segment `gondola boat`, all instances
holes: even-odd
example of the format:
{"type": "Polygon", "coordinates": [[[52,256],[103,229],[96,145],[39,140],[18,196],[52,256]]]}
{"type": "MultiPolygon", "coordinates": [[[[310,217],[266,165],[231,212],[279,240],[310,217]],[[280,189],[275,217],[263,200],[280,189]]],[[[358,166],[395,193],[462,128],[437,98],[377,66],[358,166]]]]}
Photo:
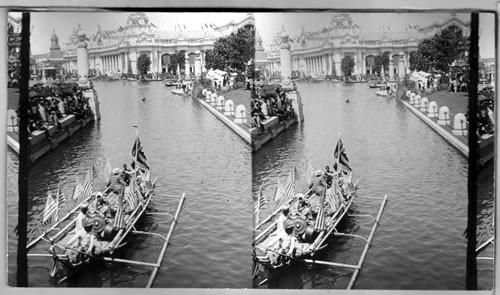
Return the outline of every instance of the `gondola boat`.
{"type": "MultiPolygon", "coordinates": [[[[48,229],[40,236],[29,243],[27,247],[28,256],[50,256],[54,259],[48,275],[55,278],[60,273],[64,274],[62,281],[76,272],[85,265],[101,261],[115,261],[150,266],[155,268],[154,275],[155,276],[161,260],[156,264],[125,260],[114,257],[115,252],[126,244],[125,240],[130,233],[134,232],[137,221],[144,215],[152,199],[157,178],[151,181],[150,170],[138,136],[136,137],[132,151],[133,160],[132,166],[135,170],[123,171],[118,168],[106,170],[111,177],[107,188],[102,192],[92,191],[91,180],[94,174],[92,165],[87,175],[90,182],[84,182],[80,189],[81,201],[67,214],[48,229]],[[48,255],[28,253],[40,243],[45,243],[48,247],[48,255]],[[113,179],[117,180],[113,186],[113,179]]],[[[54,200],[50,194],[44,212],[43,220],[55,217],[50,215],[50,210],[58,214],[60,188],[54,200]]],[[[167,239],[158,234],[154,234],[165,239],[165,249],[184,200],[184,193],[181,198],[167,239]]],[[[152,275],[149,287],[154,279],[152,275]]],[[[163,250],[161,256],[165,255],[163,250]]],[[[79,189],[75,188],[74,192],[79,189]]]]}
{"type": "Polygon", "coordinates": [[[357,183],[352,183],[352,170],[342,142],[339,135],[334,153],[334,169],[325,171],[317,170],[315,174],[316,179],[311,179],[313,171],[310,162],[305,174],[308,178],[309,189],[303,193],[293,195],[296,169],[293,169],[283,187],[279,183],[273,200],[282,205],[259,224],[260,208],[273,202],[262,195],[262,186],[257,197],[255,237],[253,244],[254,248],[254,264],[253,275],[254,279],[260,277],[261,271],[259,265],[264,266],[265,279],[256,284],[260,286],[271,280],[274,276],[279,275],[280,270],[294,263],[307,263],[352,269],[353,273],[347,289],[351,289],[354,285],[360,270],[387,201],[387,194],[383,198],[367,196],[358,196],[357,191],[357,183]],[[331,236],[340,236],[360,238],[366,243],[357,265],[328,261],[324,261],[314,258],[315,254],[328,246],[327,242],[331,236]],[[340,232],[340,224],[347,215],[356,216],[350,210],[354,199],[381,200],[380,208],[376,217],[369,214],[357,215],[374,218],[370,234],[367,238],[354,234],[340,232]]]}
{"type": "Polygon", "coordinates": [[[335,150],[337,155],[341,149],[341,154],[338,159],[335,171],[331,172],[317,170],[315,176],[324,184],[318,186],[311,184],[310,188],[304,193],[289,197],[282,207],[269,216],[275,220],[271,225],[257,235],[254,241],[255,253],[257,261],[268,268],[275,269],[288,265],[295,260],[299,260],[312,256],[317,252],[325,247],[325,242],[339,224],[351,206],[358,186],[352,182],[352,172],[340,139],[335,150]]]}

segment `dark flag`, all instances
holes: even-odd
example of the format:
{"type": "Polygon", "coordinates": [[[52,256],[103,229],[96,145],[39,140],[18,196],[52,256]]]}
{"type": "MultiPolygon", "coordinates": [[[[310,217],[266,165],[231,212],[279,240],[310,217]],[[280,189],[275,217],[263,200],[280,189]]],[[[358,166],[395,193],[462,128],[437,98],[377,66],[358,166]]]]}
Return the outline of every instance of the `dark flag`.
{"type": "Polygon", "coordinates": [[[341,139],[339,137],[334,153],[334,158],[335,160],[334,169],[338,171],[340,169],[346,173],[352,170],[344,147],[341,139]]]}
{"type": "Polygon", "coordinates": [[[142,168],[149,169],[149,166],[147,162],[147,158],[145,154],[144,153],[139,137],[136,137],[136,138],[132,151],[132,155],[141,166],[142,164],[142,168]]]}

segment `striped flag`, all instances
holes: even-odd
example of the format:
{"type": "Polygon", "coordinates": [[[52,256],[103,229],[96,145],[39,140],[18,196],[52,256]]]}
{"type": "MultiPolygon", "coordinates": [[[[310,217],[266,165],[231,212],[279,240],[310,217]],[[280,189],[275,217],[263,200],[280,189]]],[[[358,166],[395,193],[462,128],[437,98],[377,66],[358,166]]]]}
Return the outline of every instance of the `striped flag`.
{"type": "Polygon", "coordinates": [[[286,200],[293,198],[294,194],[295,186],[295,169],[296,171],[295,167],[290,173],[287,179],[287,181],[284,187],[284,195],[286,200]]]}
{"type": "Polygon", "coordinates": [[[142,165],[142,168],[149,169],[149,166],[147,162],[147,158],[143,150],[139,137],[136,137],[132,151],[132,156],[137,160],[135,161],[142,165]]]}
{"type": "Polygon", "coordinates": [[[56,196],[57,203],[59,208],[64,204],[65,204],[67,200],[64,194],[61,190],[61,185],[59,182],[58,186],[56,196]]]}
{"type": "Polygon", "coordinates": [[[357,189],[356,188],[352,181],[352,171],[349,171],[345,179],[344,178],[344,183],[345,183],[347,188],[349,192],[353,192],[357,189]]]}
{"type": "Polygon", "coordinates": [[[135,195],[135,191],[132,186],[128,186],[130,187],[126,187],[125,192],[125,199],[131,210],[134,210],[136,207],[137,200],[135,195]]]}
{"type": "Polygon", "coordinates": [[[341,138],[339,137],[334,153],[334,157],[335,161],[334,168],[337,171],[341,170],[347,173],[348,171],[352,170],[343,144],[341,138]]]}
{"type": "Polygon", "coordinates": [[[52,197],[51,193],[49,193],[47,199],[45,208],[43,213],[43,217],[42,224],[45,225],[52,222],[53,221],[57,221],[58,217],[58,207],[57,200],[52,197]]]}
{"type": "Polygon", "coordinates": [[[110,178],[110,176],[112,173],[112,167],[109,161],[107,159],[104,168],[104,177],[105,183],[108,183],[110,178]]]}
{"type": "Polygon", "coordinates": [[[336,212],[338,207],[337,200],[336,202],[336,197],[334,193],[333,189],[329,189],[328,191],[327,189],[326,200],[330,207],[332,211],[332,212],[336,212]]]}
{"type": "Polygon", "coordinates": [[[124,226],[124,219],[123,200],[123,190],[122,190],[118,198],[118,207],[113,224],[114,227],[117,228],[123,228],[124,226]]]}
{"type": "Polygon", "coordinates": [[[83,192],[83,187],[79,182],[78,178],[76,178],[76,183],[74,189],[73,188],[72,199],[75,201],[77,201],[83,192]]]}
{"type": "Polygon", "coordinates": [[[279,179],[278,177],[277,186],[275,192],[274,199],[276,206],[279,207],[284,196],[284,189],[281,184],[279,179]]]}
{"type": "Polygon", "coordinates": [[[93,179],[94,171],[93,166],[91,166],[87,174],[82,186],[82,195],[85,199],[91,195],[93,187],[93,179]]]}
{"type": "Polygon", "coordinates": [[[262,184],[259,189],[257,199],[255,211],[256,216],[255,220],[256,224],[258,224],[260,220],[260,209],[262,209],[267,203],[267,201],[263,195],[262,190],[262,184]]]}
{"type": "Polygon", "coordinates": [[[325,211],[324,207],[325,197],[325,192],[326,188],[324,189],[322,193],[320,198],[318,214],[317,215],[315,223],[315,230],[320,231],[325,230],[325,211]]]}

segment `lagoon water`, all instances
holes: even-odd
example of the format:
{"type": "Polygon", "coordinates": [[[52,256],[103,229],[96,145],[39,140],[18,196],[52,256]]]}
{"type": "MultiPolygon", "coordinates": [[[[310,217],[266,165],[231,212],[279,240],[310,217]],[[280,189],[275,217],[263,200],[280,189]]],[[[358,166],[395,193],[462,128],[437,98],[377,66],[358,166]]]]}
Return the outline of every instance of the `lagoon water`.
{"type": "MultiPolygon", "coordinates": [[[[337,139],[340,134],[353,168],[355,180],[359,178],[358,195],[382,198],[387,193],[388,201],[354,289],[380,289],[431,290],[444,289],[465,290],[466,250],[466,240],[463,235],[467,224],[467,159],[441,137],[394,98],[379,97],[365,84],[347,84],[325,83],[305,84],[299,83],[298,88],[302,96],[305,120],[302,125],[289,129],[252,155],[254,200],[261,184],[267,198],[272,196],[278,176],[283,184],[294,165],[302,175],[297,186],[298,190],[305,187],[303,174],[305,164],[309,159],[315,169],[333,165],[333,153],[337,139]]],[[[351,270],[315,265],[298,264],[273,277],[263,288],[345,289],[352,275],[351,270]]],[[[493,165],[489,164],[480,174],[480,188],[478,204],[478,242],[487,240],[494,233],[491,226],[493,211],[493,165]]],[[[319,255],[319,259],[357,265],[364,243],[359,239],[339,237],[328,240],[329,246],[319,255]]],[[[368,237],[372,223],[369,218],[351,216],[343,224],[341,230],[368,237]]],[[[365,199],[356,199],[352,208],[355,214],[369,213],[375,216],[381,202],[365,199]]],[[[256,286],[264,277],[260,277],[253,282],[256,286]]]]}
{"type": "MultiPolygon", "coordinates": [[[[378,97],[364,84],[347,85],[322,83],[298,85],[303,99],[305,122],[301,125],[290,128],[255,153],[233,132],[194,100],[174,95],[160,82],[145,83],[126,81],[94,82],[100,98],[102,119],[82,130],[38,161],[32,168],[29,178],[29,236],[33,238],[43,229],[39,224],[48,191],[55,193],[58,183],[62,183],[63,193],[70,195],[77,176],[82,182],[90,165],[95,165],[99,176],[95,181],[95,188],[102,188],[102,167],[106,158],[115,166],[130,162],[130,153],[135,134],[134,124],[140,126],[140,137],[158,184],[155,197],[150,205],[151,211],[175,213],[177,202],[166,196],[186,193],[186,199],[154,287],[171,288],[250,288],[256,283],[252,281],[252,231],[253,197],[262,184],[266,197],[272,194],[278,176],[283,181],[295,165],[301,174],[308,159],[317,168],[333,164],[333,152],[339,131],[351,161],[355,179],[359,178],[359,195],[378,197],[388,194],[389,199],[354,289],[444,289],[461,290],[465,288],[465,272],[467,197],[467,160],[443,139],[395,99],[378,97]]],[[[297,264],[263,286],[271,288],[342,289],[347,286],[352,272],[343,269],[297,264]]],[[[103,266],[90,267],[62,285],[68,287],[142,287],[147,283],[150,268],[115,264],[103,266]]],[[[17,185],[18,160],[15,153],[8,151],[8,284],[15,286],[16,259],[17,185]]],[[[478,218],[478,241],[484,241],[492,235],[493,193],[493,164],[481,171],[478,218]]],[[[363,247],[361,241],[350,238],[335,238],[328,241],[329,245],[318,258],[353,264],[357,263],[363,247]]],[[[158,239],[134,235],[120,253],[120,257],[155,262],[163,244],[158,239]]],[[[29,258],[29,285],[35,287],[56,286],[48,275],[50,258],[29,258]]],[[[168,216],[149,215],[139,220],[138,229],[167,234],[170,223],[168,216]]],[[[372,224],[369,218],[352,216],[344,222],[341,230],[367,236],[372,224]]],[[[358,199],[353,206],[354,212],[376,214],[379,204],[376,200],[358,199]]],[[[296,188],[304,188],[303,173],[296,188]]]]}
{"type": "MultiPolygon", "coordinates": [[[[151,211],[175,213],[177,201],[167,196],[186,194],[186,199],[154,285],[163,288],[252,288],[251,269],[252,214],[251,183],[251,151],[247,144],[198,103],[190,98],[175,95],[160,82],[145,83],[134,81],[98,82],[94,83],[99,96],[102,119],[79,132],[73,137],[39,160],[31,169],[29,179],[29,229],[31,239],[41,232],[41,215],[48,191],[55,193],[58,183],[62,184],[63,191],[68,197],[71,193],[77,176],[82,183],[90,165],[95,165],[98,175],[94,183],[95,188],[103,188],[102,176],[103,166],[107,158],[115,167],[131,161],[130,154],[136,131],[133,125],[139,125],[141,141],[152,168],[152,176],[158,178],[154,197],[150,205],[151,211]]],[[[106,267],[90,267],[61,285],[75,287],[144,287],[149,279],[151,268],[108,263],[106,267]]],[[[14,230],[17,222],[17,182],[18,160],[15,154],[8,151],[8,284],[15,286],[16,258],[16,242],[14,230]]],[[[133,236],[120,254],[122,258],[155,262],[161,250],[162,244],[160,240],[149,236],[133,236]]],[[[35,287],[55,286],[55,282],[49,279],[50,258],[29,258],[29,285],[35,287]]],[[[170,225],[170,217],[163,215],[148,215],[141,219],[137,226],[139,230],[150,231],[166,235],[170,225]]],[[[45,253],[43,248],[35,250],[45,253]]]]}

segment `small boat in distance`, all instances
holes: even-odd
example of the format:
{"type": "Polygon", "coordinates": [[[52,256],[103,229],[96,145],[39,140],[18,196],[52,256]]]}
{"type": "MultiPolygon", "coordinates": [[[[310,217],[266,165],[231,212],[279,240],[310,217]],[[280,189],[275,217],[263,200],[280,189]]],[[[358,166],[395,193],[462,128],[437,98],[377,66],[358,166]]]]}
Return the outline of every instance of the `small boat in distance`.
{"type": "Polygon", "coordinates": [[[171,87],[179,85],[179,80],[177,79],[165,79],[164,81],[164,85],[167,87],[171,87]]]}
{"type": "Polygon", "coordinates": [[[385,84],[379,87],[379,89],[374,93],[378,96],[387,97],[393,95],[391,87],[389,85],[385,85],[385,84]]]}

